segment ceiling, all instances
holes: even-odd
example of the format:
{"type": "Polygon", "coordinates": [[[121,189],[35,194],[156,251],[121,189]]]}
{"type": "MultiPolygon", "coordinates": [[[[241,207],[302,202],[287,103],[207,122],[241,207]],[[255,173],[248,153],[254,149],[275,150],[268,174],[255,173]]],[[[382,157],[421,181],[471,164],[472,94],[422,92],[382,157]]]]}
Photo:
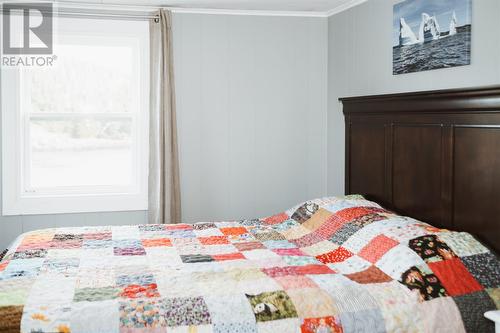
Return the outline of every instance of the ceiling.
{"type": "Polygon", "coordinates": [[[153,7],[164,6],[173,7],[179,10],[185,10],[215,12],[221,11],[226,12],[230,11],[252,13],[252,12],[259,13],[265,12],[271,14],[279,14],[323,16],[328,16],[344,10],[363,2],[367,0],[53,0],[57,3],[86,4],[100,4],[114,6],[130,6],[153,7]]]}

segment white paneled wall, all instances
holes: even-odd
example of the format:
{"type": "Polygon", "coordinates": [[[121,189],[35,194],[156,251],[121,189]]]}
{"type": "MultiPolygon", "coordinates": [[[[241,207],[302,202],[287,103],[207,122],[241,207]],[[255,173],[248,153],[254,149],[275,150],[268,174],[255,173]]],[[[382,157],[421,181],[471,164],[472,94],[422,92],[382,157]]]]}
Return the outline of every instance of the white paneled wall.
{"type": "MultiPolygon", "coordinates": [[[[174,16],[174,47],[177,93],[183,215],[186,222],[248,218],[277,213],[305,199],[326,195],[327,65],[327,20],[323,18],[182,14],[177,12],[174,16]]],[[[147,212],[127,212],[0,217],[0,249],[4,247],[22,232],[41,228],[65,226],[138,224],[147,222],[147,212]]]]}

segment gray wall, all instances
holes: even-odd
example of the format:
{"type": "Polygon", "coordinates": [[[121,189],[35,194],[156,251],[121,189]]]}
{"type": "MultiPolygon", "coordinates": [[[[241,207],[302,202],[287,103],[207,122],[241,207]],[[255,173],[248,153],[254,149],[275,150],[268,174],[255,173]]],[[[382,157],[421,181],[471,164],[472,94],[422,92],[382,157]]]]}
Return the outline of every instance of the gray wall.
{"type": "Polygon", "coordinates": [[[327,89],[327,18],[176,14],[174,18],[174,54],[175,58],[183,213],[185,221],[250,218],[277,213],[306,199],[326,195],[326,133],[327,89]]]}
{"type": "Polygon", "coordinates": [[[329,69],[328,86],[328,193],[333,195],[344,193],[344,122],[341,105],[338,101],[338,97],[440,89],[491,85],[500,83],[500,0],[473,0],[472,46],[471,65],[467,66],[394,76],[392,74],[392,5],[399,1],[377,0],[370,0],[365,3],[329,18],[329,38],[328,65],[329,69]]]}
{"type": "MultiPolygon", "coordinates": [[[[279,17],[183,14],[174,14],[174,47],[177,93],[183,214],[185,222],[248,218],[280,212],[301,201],[326,194],[327,28],[327,19],[321,18],[279,17]]],[[[5,247],[20,233],[35,229],[63,226],[139,224],[147,221],[147,212],[117,212],[113,213],[101,213],[0,217],[0,249],[5,247]]]]}

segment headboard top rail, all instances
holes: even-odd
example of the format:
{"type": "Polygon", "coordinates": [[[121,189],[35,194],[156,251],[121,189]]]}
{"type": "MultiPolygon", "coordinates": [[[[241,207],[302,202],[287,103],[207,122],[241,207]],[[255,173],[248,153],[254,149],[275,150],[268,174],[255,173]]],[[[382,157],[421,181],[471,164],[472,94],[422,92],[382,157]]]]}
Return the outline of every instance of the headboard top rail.
{"type": "Polygon", "coordinates": [[[483,112],[500,112],[500,86],[489,86],[485,87],[468,89],[453,89],[402,93],[351,97],[346,97],[338,99],[345,105],[349,105],[349,108],[344,108],[344,114],[349,113],[367,113],[396,112],[400,113],[437,111],[444,112],[451,112],[455,113],[472,111],[483,112]]]}

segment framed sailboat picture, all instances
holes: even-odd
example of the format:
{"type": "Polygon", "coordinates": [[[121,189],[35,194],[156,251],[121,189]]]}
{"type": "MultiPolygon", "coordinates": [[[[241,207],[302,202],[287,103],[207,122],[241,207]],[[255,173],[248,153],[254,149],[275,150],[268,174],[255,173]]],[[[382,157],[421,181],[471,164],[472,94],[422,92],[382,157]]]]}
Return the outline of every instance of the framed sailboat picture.
{"type": "Polygon", "coordinates": [[[406,0],[394,5],[393,10],[393,75],[460,66],[469,65],[471,60],[471,39],[472,17],[471,0],[406,0]]]}

